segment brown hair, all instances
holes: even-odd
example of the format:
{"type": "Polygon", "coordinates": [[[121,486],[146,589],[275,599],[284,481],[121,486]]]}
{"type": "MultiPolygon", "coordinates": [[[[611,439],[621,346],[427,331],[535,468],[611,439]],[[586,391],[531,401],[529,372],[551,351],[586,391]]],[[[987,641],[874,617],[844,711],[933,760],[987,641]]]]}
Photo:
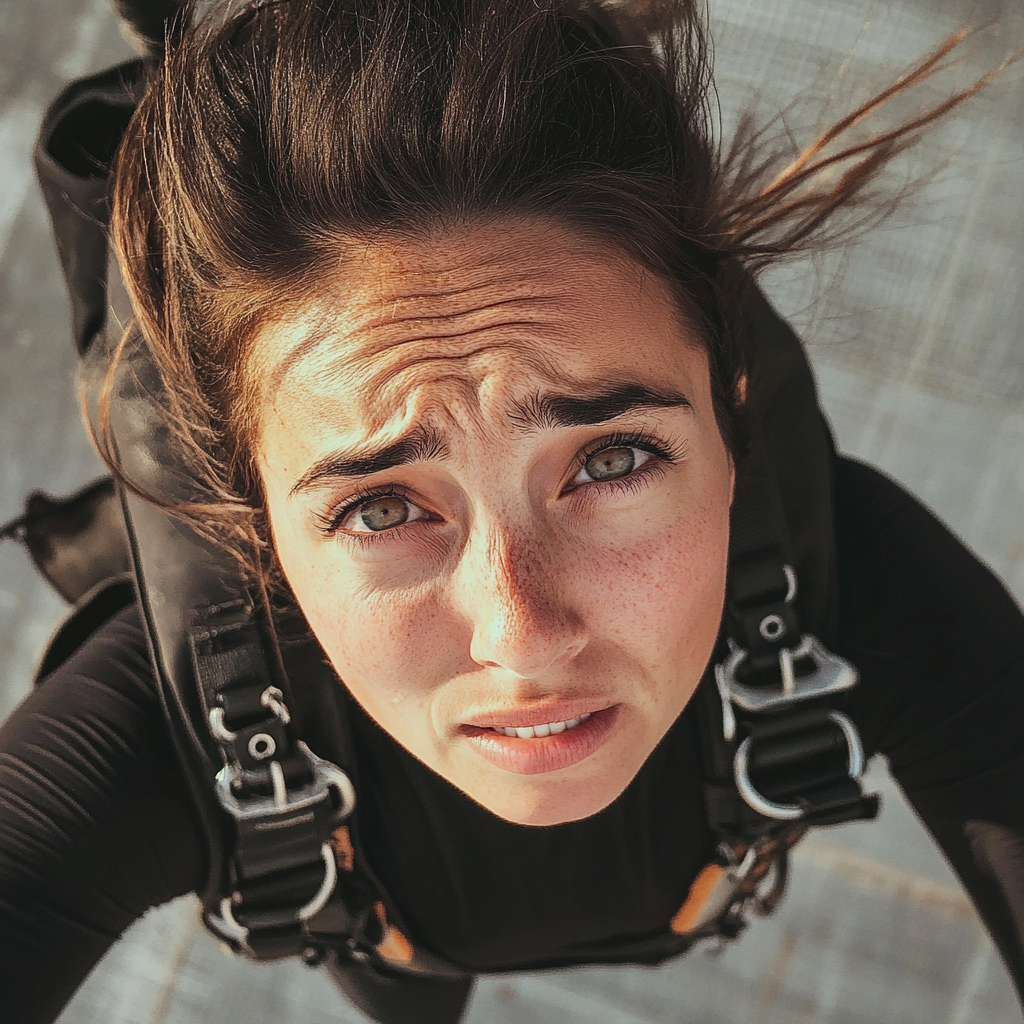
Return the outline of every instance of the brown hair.
{"type": "MultiPolygon", "coordinates": [[[[246,372],[249,343],[267,317],[309,299],[321,280],[345,262],[346,241],[386,233],[413,234],[478,217],[540,215],[603,238],[677,288],[682,306],[699,318],[706,336],[716,413],[728,443],[737,445],[737,391],[745,362],[734,323],[741,271],[792,253],[823,233],[839,209],[854,209],[877,170],[914,139],[919,129],[984,85],[987,78],[907,124],[842,148],[848,130],[885,100],[935,72],[958,41],[955,36],[891,88],[834,127],[779,173],[777,149],[765,155],[756,133],[746,132],[723,158],[714,143],[709,48],[697,0],[660,0],[616,5],[588,0],[265,0],[218,21],[184,19],[133,118],[117,160],[112,235],[140,329],[165,387],[167,419],[180,460],[204,490],[204,500],[183,511],[239,550],[266,533],[252,451],[256,413],[246,372]]],[[[116,473],[117,460],[102,416],[99,446],[116,473]]]]}

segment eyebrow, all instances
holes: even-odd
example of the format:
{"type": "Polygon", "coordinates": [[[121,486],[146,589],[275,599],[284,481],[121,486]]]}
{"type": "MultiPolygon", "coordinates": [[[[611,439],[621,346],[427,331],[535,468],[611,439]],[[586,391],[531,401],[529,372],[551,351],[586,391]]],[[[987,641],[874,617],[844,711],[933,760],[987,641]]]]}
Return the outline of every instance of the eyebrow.
{"type": "Polygon", "coordinates": [[[289,497],[308,489],[324,479],[360,477],[416,462],[444,459],[450,453],[441,433],[432,427],[418,426],[401,438],[380,448],[350,453],[332,453],[313,465],[290,490],[289,497]]]}
{"type": "Polygon", "coordinates": [[[637,383],[629,383],[612,387],[604,391],[582,397],[552,394],[536,394],[525,402],[513,403],[510,416],[516,424],[525,429],[543,429],[600,424],[635,410],[647,408],[692,408],[691,401],[681,392],[656,390],[637,383]]]}
{"type": "MultiPolygon", "coordinates": [[[[690,401],[681,392],[656,390],[640,384],[624,384],[584,397],[553,394],[536,394],[524,402],[513,402],[508,414],[513,423],[525,430],[594,425],[618,418],[628,412],[645,408],[692,408],[690,401]]],[[[353,452],[335,452],[316,462],[290,490],[289,496],[310,489],[322,480],[361,477],[417,462],[442,460],[450,455],[447,443],[439,431],[419,424],[403,437],[382,447],[353,452]]]]}

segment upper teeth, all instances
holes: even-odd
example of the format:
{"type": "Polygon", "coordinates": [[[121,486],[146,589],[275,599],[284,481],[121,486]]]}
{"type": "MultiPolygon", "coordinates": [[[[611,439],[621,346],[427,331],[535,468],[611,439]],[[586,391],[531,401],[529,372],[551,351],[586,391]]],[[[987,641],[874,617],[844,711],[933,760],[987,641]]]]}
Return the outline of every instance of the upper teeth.
{"type": "Polygon", "coordinates": [[[591,713],[585,713],[569,720],[523,727],[492,727],[494,731],[508,736],[529,739],[557,734],[574,728],[589,718],[591,713]]]}

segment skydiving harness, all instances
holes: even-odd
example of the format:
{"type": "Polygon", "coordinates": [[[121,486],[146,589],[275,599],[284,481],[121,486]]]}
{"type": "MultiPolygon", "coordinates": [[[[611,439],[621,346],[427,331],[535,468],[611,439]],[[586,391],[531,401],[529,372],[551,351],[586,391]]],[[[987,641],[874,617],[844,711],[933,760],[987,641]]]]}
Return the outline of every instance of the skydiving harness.
{"type": "MultiPolygon", "coordinates": [[[[317,756],[298,727],[288,669],[306,686],[338,686],[319,649],[300,658],[287,643],[283,656],[268,599],[245,585],[234,559],[172,515],[106,482],[63,504],[78,513],[62,539],[73,546],[120,501],[126,533],[113,535],[114,565],[122,566],[126,534],[133,580],[166,718],[206,836],[211,871],[201,895],[206,925],[233,950],[258,960],[296,954],[315,964],[334,948],[349,957],[416,973],[457,976],[461,971],[411,943],[402,921],[362,854],[358,825],[359,773],[347,752],[335,764],[317,756]]],[[[660,959],[707,937],[734,938],[753,913],[774,910],[785,890],[789,850],[810,828],[875,817],[879,799],[861,790],[864,756],[857,729],[842,710],[844,697],[858,682],[857,670],[817,639],[834,629],[836,583],[828,458],[831,445],[800,343],[755,292],[749,316],[764,363],[751,366],[749,405],[754,423],[752,451],[739,465],[732,513],[726,610],[719,648],[696,696],[704,761],[706,811],[718,847],[669,925],[671,942],[636,950],[636,959],[660,959]],[[822,527],[813,541],[794,548],[793,509],[810,509],[822,527]]],[[[112,343],[132,315],[115,265],[107,266],[103,175],[82,173],[63,158],[69,137],[80,152],[95,147],[97,117],[108,130],[93,165],[108,165],[134,102],[130,92],[140,67],[132,63],[72,85],[57,99],[45,120],[36,159],[72,298],[74,327],[87,378],[100,376],[106,360],[105,327],[112,343]]],[[[133,344],[118,374],[111,408],[113,432],[125,470],[144,490],[174,500],[194,500],[194,483],[175,467],[161,402],[161,384],[142,344],[133,344]]],[[[44,664],[51,668],[87,634],[99,600],[124,604],[133,597],[122,576],[85,593],[64,587],[79,608],[59,634],[44,664]]],[[[49,579],[55,576],[38,539],[41,519],[28,514],[7,531],[23,537],[49,579]]]]}
{"type": "Polygon", "coordinates": [[[784,894],[788,876],[788,851],[811,828],[877,817],[880,797],[863,793],[860,781],[866,760],[857,727],[840,708],[843,697],[859,682],[857,670],[802,627],[794,604],[798,591],[798,577],[787,555],[788,540],[780,503],[770,473],[764,438],[755,436],[755,448],[738,467],[731,527],[724,647],[713,663],[713,688],[706,678],[697,692],[705,775],[705,804],[709,824],[719,841],[716,859],[699,874],[671,927],[681,934],[735,938],[746,925],[749,911],[764,915],[774,910],[784,894]]]}

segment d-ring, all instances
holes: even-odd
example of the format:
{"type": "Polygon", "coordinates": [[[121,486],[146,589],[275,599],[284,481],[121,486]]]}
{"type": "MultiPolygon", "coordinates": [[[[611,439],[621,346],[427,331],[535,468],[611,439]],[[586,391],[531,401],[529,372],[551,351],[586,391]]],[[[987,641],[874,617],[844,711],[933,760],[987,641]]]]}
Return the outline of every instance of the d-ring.
{"type": "MultiPolygon", "coordinates": [[[[780,820],[797,820],[805,814],[804,809],[798,804],[784,804],[768,799],[753,786],[749,776],[749,760],[753,737],[748,735],[739,745],[734,760],[734,777],[737,788],[744,800],[756,811],[764,816],[780,820]]],[[[863,745],[856,728],[850,719],[838,711],[830,710],[827,715],[841,730],[847,745],[847,772],[851,779],[858,780],[863,773],[864,761],[863,745]]]]}
{"type": "MultiPolygon", "coordinates": [[[[323,910],[332,895],[337,882],[337,867],[335,857],[330,844],[325,842],[320,849],[325,868],[324,879],[318,891],[307,904],[298,909],[295,916],[296,920],[304,923],[310,920],[323,910]]],[[[225,896],[219,903],[219,916],[209,915],[210,923],[221,937],[234,942],[244,948],[248,947],[249,928],[239,923],[234,915],[232,896],[225,896]]]]}

